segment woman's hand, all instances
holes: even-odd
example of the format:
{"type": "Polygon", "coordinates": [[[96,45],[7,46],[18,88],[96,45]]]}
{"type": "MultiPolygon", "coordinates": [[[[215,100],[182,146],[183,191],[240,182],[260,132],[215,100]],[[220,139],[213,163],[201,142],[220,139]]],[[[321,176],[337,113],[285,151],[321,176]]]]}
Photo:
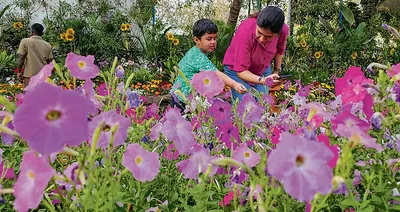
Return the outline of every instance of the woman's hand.
{"type": "Polygon", "coordinates": [[[243,94],[247,92],[247,90],[245,86],[243,84],[235,82],[233,86],[233,87],[238,93],[243,94]]]}
{"type": "Polygon", "coordinates": [[[273,87],[280,84],[279,75],[277,74],[273,74],[269,75],[267,77],[263,77],[260,82],[263,84],[266,84],[266,82],[270,77],[273,81],[273,84],[271,86],[273,87]]]}

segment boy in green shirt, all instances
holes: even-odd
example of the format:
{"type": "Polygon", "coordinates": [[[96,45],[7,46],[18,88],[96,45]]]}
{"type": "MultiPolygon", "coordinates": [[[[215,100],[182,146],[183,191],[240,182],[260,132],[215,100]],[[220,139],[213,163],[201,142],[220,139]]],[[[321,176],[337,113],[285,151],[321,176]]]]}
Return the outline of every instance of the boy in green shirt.
{"type": "MultiPolygon", "coordinates": [[[[225,74],[217,70],[217,69],[207,56],[207,54],[212,52],[215,50],[217,42],[216,39],[218,28],[216,24],[209,19],[200,19],[195,23],[193,27],[193,31],[194,41],[196,45],[189,50],[181,60],[178,65],[180,69],[188,80],[192,80],[193,76],[198,73],[202,70],[211,71],[216,71],[217,75],[223,80],[226,85],[234,89],[239,93],[243,94],[247,91],[245,87],[241,84],[233,80],[225,74]]],[[[171,91],[170,91],[173,97],[172,100],[172,107],[176,106],[183,112],[184,106],[183,100],[180,96],[176,96],[179,98],[174,99],[175,94],[173,93],[177,90],[179,90],[187,97],[190,93],[190,86],[186,84],[182,77],[179,74],[173,85],[171,91]]]]}

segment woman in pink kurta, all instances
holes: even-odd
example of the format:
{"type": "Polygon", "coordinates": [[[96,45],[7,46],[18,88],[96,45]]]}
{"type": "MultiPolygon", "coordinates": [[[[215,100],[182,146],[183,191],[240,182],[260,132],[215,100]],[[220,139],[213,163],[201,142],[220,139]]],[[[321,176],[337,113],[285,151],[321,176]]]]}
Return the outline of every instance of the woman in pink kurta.
{"type": "MultiPolygon", "coordinates": [[[[289,28],[284,22],[285,17],[283,11],[277,7],[272,6],[268,6],[259,13],[249,17],[240,24],[225,54],[223,62],[225,71],[229,77],[245,86],[249,91],[252,87],[259,92],[268,93],[269,87],[265,85],[267,78],[272,78],[274,83],[278,83],[277,78],[278,78],[284,52],[286,48],[286,39],[289,32],[289,28]],[[274,61],[274,71],[272,74],[271,61],[274,61]]],[[[232,98],[241,101],[243,95],[232,89],[232,98]]]]}

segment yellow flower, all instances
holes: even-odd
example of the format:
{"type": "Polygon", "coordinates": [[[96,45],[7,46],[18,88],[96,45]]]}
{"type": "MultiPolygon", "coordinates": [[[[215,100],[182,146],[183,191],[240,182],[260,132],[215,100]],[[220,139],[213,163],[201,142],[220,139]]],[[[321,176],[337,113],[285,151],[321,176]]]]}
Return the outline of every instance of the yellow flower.
{"type": "Polygon", "coordinates": [[[390,50],[390,53],[392,56],[395,52],[395,48],[393,48],[390,50]]]}
{"type": "Polygon", "coordinates": [[[172,41],[174,39],[174,35],[171,33],[167,33],[166,35],[167,39],[172,41]]]}
{"type": "Polygon", "coordinates": [[[316,51],[314,54],[315,58],[318,59],[323,56],[323,52],[321,51],[316,51]]]}
{"type": "Polygon", "coordinates": [[[351,56],[354,61],[357,57],[358,56],[357,52],[353,52],[351,56]]]}
{"type": "Polygon", "coordinates": [[[122,24],[120,28],[121,31],[126,31],[130,30],[131,26],[130,24],[122,24]]]}
{"type": "Polygon", "coordinates": [[[68,28],[66,31],[67,34],[75,35],[75,32],[73,28],[68,28]]]}
{"type": "Polygon", "coordinates": [[[14,30],[15,29],[19,29],[23,28],[23,26],[22,22],[14,22],[13,25],[14,30]]]}
{"type": "Polygon", "coordinates": [[[301,38],[305,38],[306,36],[306,34],[304,33],[300,35],[301,38]]]}
{"type": "Polygon", "coordinates": [[[172,42],[176,47],[179,43],[179,39],[176,39],[176,38],[172,40],[172,42]]]}
{"type": "Polygon", "coordinates": [[[305,48],[306,52],[307,51],[309,50],[309,46],[307,45],[305,48]]]}
{"type": "Polygon", "coordinates": [[[301,42],[300,43],[303,48],[304,48],[308,45],[307,44],[305,40],[301,40],[301,42]]]}
{"type": "Polygon", "coordinates": [[[66,38],[66,33],[61,33],[60,35],[60,39],[65,40],[66,38]]]}
{"type": "Polygon", "coordinates": [[[120,28],[121,31],[126,31],[127,29],[127,28],[126,24],[122,24],[120,28]]]}
{"type": "Polygon", "coordinates": [[[65,36],[65,40],[68,41],[73,41],[74,39],[74,35],[70,34],[66,34],[65,36]]]}

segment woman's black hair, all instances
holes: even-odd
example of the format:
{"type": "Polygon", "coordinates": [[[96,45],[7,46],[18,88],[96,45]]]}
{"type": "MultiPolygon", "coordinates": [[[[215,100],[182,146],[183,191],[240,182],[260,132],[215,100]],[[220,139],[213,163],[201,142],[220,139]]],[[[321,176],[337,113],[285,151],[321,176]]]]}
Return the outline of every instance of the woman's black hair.
{"type": "Polygon", "coordinates": [[[197,37],[197,38],[201,39],[202,36],[207,33],[211,34],[215,34],[218,32],[218,28],[217,26],[212,20],[208,19],[201,19],[197,21],[196,21],[194,25],[193,26],[193,36],[197,37]]]}
{"type": "Polygon", "coordinates": [[[284,13],[280,8],[273,6],[267,6],[267,7],[262,10],[262,11],[258,13],[257,22],[258,26],[263,28],[268,29],[274,33],[278,33],[282,30],[285,18],[284,13]]]}

